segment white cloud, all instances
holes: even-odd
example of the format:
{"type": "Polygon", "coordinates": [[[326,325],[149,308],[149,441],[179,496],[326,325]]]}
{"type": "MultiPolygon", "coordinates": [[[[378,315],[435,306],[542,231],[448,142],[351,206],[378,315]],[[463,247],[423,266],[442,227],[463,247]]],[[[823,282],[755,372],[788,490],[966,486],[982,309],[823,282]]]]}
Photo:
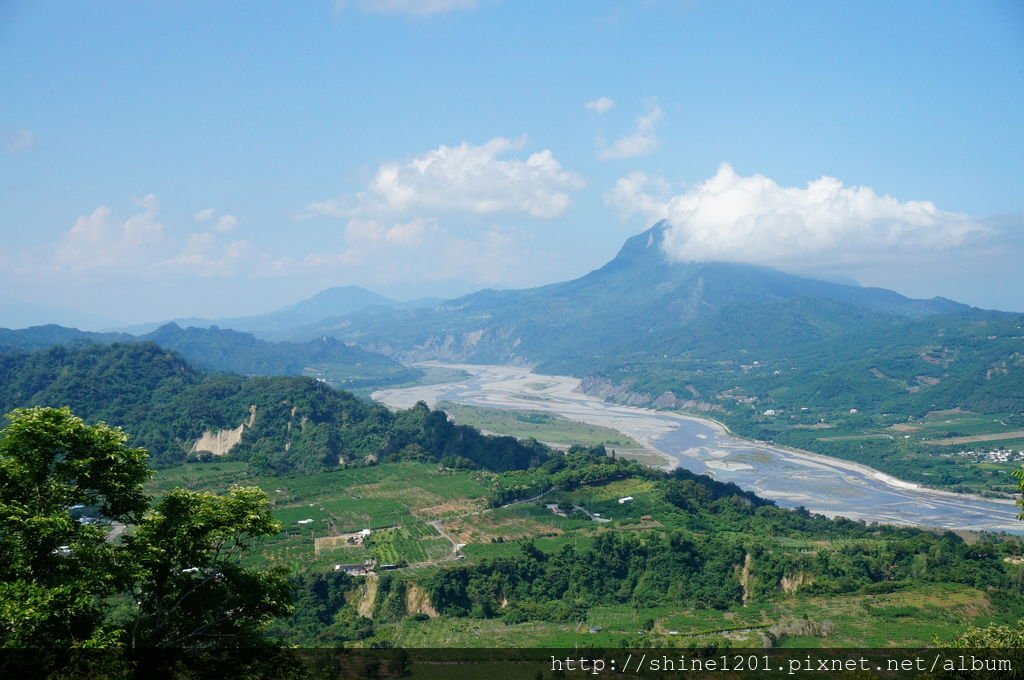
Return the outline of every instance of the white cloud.
{"type": "Polygon", "coordinates": [[[6,151],[12,154],[29,151],[34,147],[36,139],[33,131],[26,128],[19,128],[8,133],[3,144],[6,151]]]}
{"type": "Polygon", "coordinates": [[[190,233],[183,248],[175,257],[156,263],[156,267],[165,270],[188,271],[191,275],[206,276],[225,276],[237,273],[239,268],[251,264],[258,259],[265,260],[266,256],[261,256],[250,242],[241,240],[224,243],[213,233],[209,232],[190,233]]]}
{"type": "Polygon", "coordinates": [[[238,226],[239,222],[238,218],[232,215],[226,214],[220,217],[214,225],[214,229],[222,233],[226,233],[232,231],[238,226]]]}
{"type": "Polygon", "coordinates": [[[213,208],[206,208],[195,213],[194,218],[196,222],[206,222],[212,219],[216,214],[216,210],[213,208]]]}
{"type": "Polygon", "coordinates": [[[364,13],[371,13],[414,16],[427,16],[446,13],[453,11],[474,9],[477,4],[476,0],[355,0],[351,3],[347,0],[336,0],[335,4],[336,10],[342,10],[351,4],[364,13]]]}
{"type": "Polygon", "coordinates": [[[212,207],[193,214],[195,222],[212,223],[207,231],[182,234],[167,229],[159,217],[159,202],[154,194],[133,201],[143,210],[121,221],[104,204],[87,215],[80,216],[58,245],[51,264],[54,268],[77,272],[88,271],[114,278],[127,272],[152,280],[172,278],[179,276],[275,275],[282,268],[283,259],[275,260],[246,240],[223,241],[223,234],[237,227],[238,219],[231,215],[219,215],[212,207]]]}
{"type": "Polygon", "coordinates": [[[433,281],[463,280],[486,285],[502,282],[524,264],[521,256],[524,251],[523,236],[519,232],[492,226],[469,238],[455,234],[433,219],[421,218],[393,224],[386,224],[376,220],[353,218],[345,226],[345,249],[334,254],[309,254],[303,262],[311,268],[342,268],[350,275],[358,274],[360,279],[382,284],[412,284],[433,281]]]}
{"type": "MultiPolygon", "coordinates": [[[[217,219],[213,227],[217,232],[226,233],[232,231],[238,226],[239,221],[236,216],[228,214],[222,214],[217,219]]],[[[195,222],[204,223],[213,220],[217,215],[217,211],[212,208],[206,208],[195,213],[194,218],[195,222]]]]}
{"type": "Polygon", "coordinates": [[[438,230],[436,222],[430,219],[417,219],[388,226],[376,220],[357,218],[348,220],[345,229],[346,248],[339,253],[327,255],[310,255],[305,258],[306,264],[314,266],[355,265],[371,263],[385,250],[410,250],[422,245],[427,238],[433,236],[438,230]]]}
{"type": "Polygon", "coordinates": [[[594,100],[589,101],[585,103],[585,108],[596,113],[603,114],[615,107],[615,101],[610,98],[602,96],[594,100]]]}
{"type": "Polygon", "coordinates": [[[447,280],[465,276],[478,284],[493,285],[504,283],[525,267],[527,256],[527,244],[523,243],[523,236],[516,232],[492,226],[476,239],[466,239],[454,238],[444,245],[446,257],[435,270],[426,270],[426,279],[431,280],[447,280]]]}
{"type": "Polygon", "coordinates": [[[525,261],[529,246],[523,232],[491,223],[496,216],[512,216],[519,219],[555,219],[564,214],[572,204],[572,194],[586,186],[582,177],[564,168],[549,149],[524,154],[525,140],[496,137],[482,144],[443,145],[407,160],[382,163],[371,175],[362,190],[306,206],[297,217],[325,216],[345,219],[343,248],[309,254],[303,261],[306,268],[330,272],[332,276],[382,285],[437,281],[493,285],[524,281],[530,262],[525,261]]]}
{"type": "Polygon", "coordinates": [[[600,150],[598,156],[601,160],[632,158],[649,155],[660,146],[660,140],[657,136],[657,125],[662,119],[664,115],[663,110],[657,104],[650,104],[645,112],[636,117],[636,126],[633,132],[617,140],[610,146],[606,146],[603,142],[599,141],[600,150]]]}
{"type": "Polygon", "coordinates": [[[665,215],[665,205],[670,195],[671,185],[661,177],[649,175],[643,172],[635,171],[617,180],[613,188],[604,194],[604,203],[617,210],[624,219],[638,213],[650,220],[664,219],[665,215]]]}
{"type": "Polygon", "coordinates": [[[741,176],[724,163],[713,177],[677,195],[662,199],[668,184],[637,173],[620,179],[604,199],[627,216],[638,212],[650,220],[666,218],[669,222],[662,246],[668,257],[676,261],[711,260],[737,261],[804,268],[829,264],[856,264],[886,254],[949,250],[986,237],[992,231],[965,214],[942,211],[929,201],[901,201],[863,186],[846,186],[839,180],[826,175],[802,187],[783,187],[764,175],[741,176]]]}
{"type": "Polygon", "coordinates": [[[133,201],[143,210],[121,222],[117,220],[107,206],[100,206],[87,216],[80,216],[72,227],[65,235],[57,250],[56,261],[58,266],[78,270],[136,266],[145,254],[163,240],[165,226],[158,220],[159,204],[154,194],[133,201]]]}
{"type": "Polygon", "coordinates": [[[500,213],[521,213],[538,218],[560,217],[572,204],[570,193],[584,187],[585,183],[580,176],[563,168],[549,149],[531,153],[525,158],[506,158],[510,153],[522,149],[526,141],[497,137],[479,145],[465,143],[451,147],[442,145],[408,161],[383,163],[365,190],[356,194],[307,205],[303,215],[321,215],[339,217],[394,215],[451,214],[490,215],[500,213]]]}

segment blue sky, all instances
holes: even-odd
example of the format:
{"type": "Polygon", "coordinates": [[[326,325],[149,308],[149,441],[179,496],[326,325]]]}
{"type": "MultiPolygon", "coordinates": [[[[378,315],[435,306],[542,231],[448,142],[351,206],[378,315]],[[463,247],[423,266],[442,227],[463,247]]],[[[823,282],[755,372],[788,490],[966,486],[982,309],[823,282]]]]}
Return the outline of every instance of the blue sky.
{"type": "Polygon", "coordinates": [[[850,278],[920,297],[943,295],[981,306],[1024,310],[1024,6],[1017,2],[796,2],[421,0],[353,0],[298,3],[0,3],[0,229],[0,325],[57,321],[90,325],[263,312],[333,285],[358,284],[397,298],[452,296],[488,286],[523,287],[577,277],[611,258],[624,239],[664,217],[673,222],[668,258],[745,260],[818,276],[850,278]]]}

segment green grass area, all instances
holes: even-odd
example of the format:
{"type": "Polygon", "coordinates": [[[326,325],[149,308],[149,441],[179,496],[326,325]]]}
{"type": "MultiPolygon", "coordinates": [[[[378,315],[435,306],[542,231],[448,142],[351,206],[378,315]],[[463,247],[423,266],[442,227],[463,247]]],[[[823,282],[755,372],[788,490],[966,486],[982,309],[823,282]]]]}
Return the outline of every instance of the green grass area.
{"type": "Polygon", "coordinates": [[[358,531],[363,528],[375,529],[397,525],[412,518],[410,508],[401,502],[390,498],[360,498],[339,497],[323,501],[323,506],[330,515],[336,519],[338,530],[344,532],[358,531]]]}
{"type": "Polygon", "coordinates": [[[908,423],[908,425],[919,428],[922,433],[930,437],[943,436],[953,433],[957,433],[965,435],[973,435],[1008,432],[1020,428],[1007,424],[1006,419],[1009,414],[981,414],[966,412],[947,411],[929,413],[925,418],[908,423]]]}
{"type": "Polygon", "coordinates": [[[161,495],[173,488],[180,487],[193,490],[225,489],[234,484],[252,480],[247,463],[241,462],[219,462],[215,463],[202,463],[185,464],[157,469],[145,488],[148,494],[161,495]]]}
{"type": "Polygon", "coordinates": [[[322,379],[334,386],[346,389],[389,385],[405,380],[410,376],[415,376],[417,372],[399,364],[381,363],[376,365],[370,364],[338,362],[319,363],[303,370],[303,375],[316,378],[322,379]]]}
{"type": "Polygon", "coordinates": [[[890,435],[878,433],[879,434],[869,434],[847,435],[835,436],[817,437],[818,441],[858,441],[872,439],[894,439],[893,435],[890,435]]]}
{"type": "Polygon", "coordinates": [[[798,647],[836,647],[862,645],[868,647],[911,646],[949,637],[969,623],[992,620],[991,603],[983,591],[945,584],[920,584],[890,594],[819,597],[791,597],[776,605],[774,615],[789,632],[780,639],[779,646],[798,647]],[[801,621],[816,621],[828,634],[800,635],[801,621]]]}
{"type": "Polygon", "coordinates": [[[614,429],[572,421],[561,416],[540,411],[524,411],[497,409],[458,404],[444,401],[437,404],[437,408],[446,412],[458,423],[472,426],[490,433],[513,436],[521,439],[532,438],[549,443],[566,446],[576,444],[588,446],[602,444],[609,447],[642,448],[638,443],[614,429]]]}

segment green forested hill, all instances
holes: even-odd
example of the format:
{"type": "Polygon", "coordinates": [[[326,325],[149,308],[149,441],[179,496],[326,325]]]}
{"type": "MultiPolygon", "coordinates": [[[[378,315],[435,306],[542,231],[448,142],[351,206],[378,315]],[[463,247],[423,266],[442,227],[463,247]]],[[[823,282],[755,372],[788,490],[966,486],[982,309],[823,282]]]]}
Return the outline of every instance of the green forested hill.
{"type": "Polygon", "coordinates": [[[167,324],[140,338],[177,352],[202,369],[252,375],[309,375],[323,378],[335,384],[352,387],[370,384],[376,385],[411,379],[417,376],[417,370],[407,368],[390,358],[349,345],[332,337],[324,337],[304,342],[271,342],[257,338],[249,333],[217,328],[182,328],[173,323],[167,324]]]}
{"type": "Polygon", "coordinates": [[[109,343],[117,341],[131,341],[133,336],[123,333],[102,333],[83,331],[54,324],[50,324],[15,330],[0,327],[0,352],[23,351],[29,351],[41,349],[61,344],[82,346],[83,345],[109,343]]]}
{"type": "Polygon", "coordinates": [[[418,375],[418,370],[408,368],[385,356],[348,345],[334,338],[326,337],[300,342],[273,342],[257,338],[250,333],[218,328],[184,328],[170,322],[145,335],[135,337],[122,333],[94,333],[53,325],[34,327],[20,330],[0,329],[0,352],[29,351],[64,345],[82,346],[118,342],[154,342],[162,347],[179,353],[194,365],[205,370],[254,375],[307,375],[323,378],[333,384],[345,387],[385,384],[413,379],[418,375]]]}
{"type": "Polygon", "coordinates": [[[507,437],[485,437],[474,429],[450,424],[445,414],[419,406],[397,415],[308,377],[246,377],[235,375],[209,375],[198,371],[177,354],[149,342],[68,348],[60,346],[34,353],[0,355],[0,411],[29,406],[69,406],[81,417],[124,427],[132,436],[132,444],[149,449],[156,464],[180,463],[193,455],[193,445],[204,434],[239,429],[241,438],[226,456],[248,461],[257,469],[275,472],[314,471],[363,462],[369,458],[448,460],[455,464],[501,470],[523,468],[547,456],[545,447],[525,445],[507,437]]]}

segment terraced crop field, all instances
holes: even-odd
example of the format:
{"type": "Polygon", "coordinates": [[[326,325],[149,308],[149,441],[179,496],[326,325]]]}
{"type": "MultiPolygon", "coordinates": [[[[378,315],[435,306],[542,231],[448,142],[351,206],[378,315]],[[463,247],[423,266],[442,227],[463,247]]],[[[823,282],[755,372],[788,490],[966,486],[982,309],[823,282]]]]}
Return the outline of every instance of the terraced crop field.
{"type": "Polygon", "coordinates": [[[453,549],[450,541],[437,533],[427,522],[435,519],[475,513],[486,508],[487,474],[443,470],[432,464],[406,463],[350,469],[311,475],[271,478],[251,478],[244,462],[214,464],[187,464],[159,471],[150,485],[151,493],[158,494],[172,486],[185,485],[195,489],[222,492],[233,484],[257,484],[266,491],[271,501],[275,518],[282,523],[283,531],[279,536],[261,544],[250,560],[255,563],[287,566],[297,571],[330,569],[333,563],[350,563],[373,557],[383,564],[430,562],[450,558],[453,549]],[[314,554],[315,538],[359,531],[365,528],[376,530],[363,547],[337,546],[314,554]]]}
{"type": "Polygon", "coordinates": [[[415,523],[408,525],[374,532],[366,543],[367,548],[377,560],[379,564],[390,564],[405,563],[410,564],[441,560],[451,555],[453,550],[451,542],[439,535],[432,526],[422,523],[415,523]]]}

